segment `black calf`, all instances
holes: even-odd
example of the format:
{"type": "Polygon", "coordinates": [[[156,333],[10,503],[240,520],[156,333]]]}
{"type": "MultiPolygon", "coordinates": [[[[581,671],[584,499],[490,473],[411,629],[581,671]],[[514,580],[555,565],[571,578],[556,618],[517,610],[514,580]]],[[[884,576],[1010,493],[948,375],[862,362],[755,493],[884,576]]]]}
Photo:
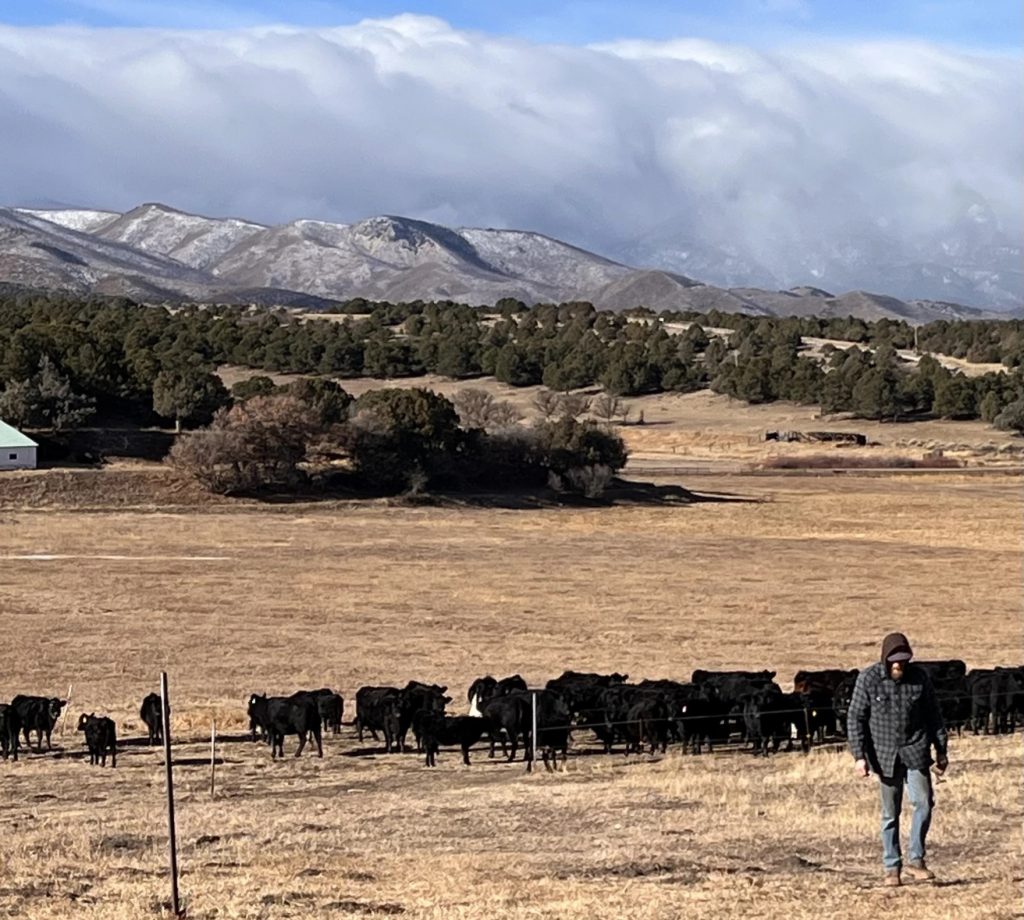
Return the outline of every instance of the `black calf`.
{"type": "Polygon", "coordinates": [[[143,699],[140,709],[140,718],[146,724],[148,732],[148,744],[154,745],[163,743],[163,725],[162,702],[161,697],[155,693],[150,693],[143,699]]]}
{"type": "Polygon", "coordinates": [[[83,714],[80,718],[77,731],[84,732],[86,743],[90,757],[90,764],[105,766],[107,753],[111,754],[112,767],[116,769],[116,730],[115,723],[108,717],[97,717],[93,714],[87,715],[83,714]]]}
{"type": "Polygon", "coordinates": [[[470,766],[469,750],[480,738],[487,727],[487,721],[483,717],[461,716],[446,716],[442,713],[427,711],[419,711],[414,718],[414,727],[419,733],[426,756],[426,766],[435,766],[437,753],[441,746],[460,746],[464,764],[470,766]]]}

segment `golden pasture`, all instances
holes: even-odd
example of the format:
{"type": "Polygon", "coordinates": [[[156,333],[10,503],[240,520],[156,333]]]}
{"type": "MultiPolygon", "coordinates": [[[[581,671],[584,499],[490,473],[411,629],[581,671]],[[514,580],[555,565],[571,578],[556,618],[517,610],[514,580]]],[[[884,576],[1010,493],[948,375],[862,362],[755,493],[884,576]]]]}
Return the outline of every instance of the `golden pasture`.
{"type": "Polygon", "coordinates": [[[706,476],[683,482],[707,501],[594,508],[411,507],[382,501],[276,505],[201,499],[157,469],[128,469],[11,474],[0,481],[0,607],[4,629],[0,700],[18,693],[74,694],[59,753],[0,764],[0,916],[27,918],[117,918],[155,916],[167,898],[161,755],[139,744],[138,703],[167,669],[171,681],[184,897],[191,917],[401,916],[409,918],[738,917],[765,910],[786,918],[873,917],[892,912],[931,918],[1010,918],[1021,909],[1020,737],[954,739],[950,774],[939,786],[930,857],[941,882],[882,890],[875,788],[853,776],[851,758],[831,747],[761,759],[730,750],[698,757],[596,756],[581,731],[563,773],[526,775],[521,764],[491,763],[481,749],[468,769],[451,750],[429,771],[416,755],[379,755],[348,728],[325,742],[325,756],[271,763],[268,748],[243,740],[247,694],[331,686],[345,694],[347,722],[356,687],[418,679],[447,683],[460,712],[473,676],[521,672],[533,686],[569,668],[687,679],[693,668],[775,667],[785,688],[800,667],[861,666],[873,660],[884,632],[904,629],[921,657],[963,657],[971,667],[1023,661],[1020,479],[1013,476],[706,476]],[[73,725],[80,712],[110,713],[125,741],[116,770],[89,767],[73,725]],[[214,718],[222,734],[215,799],[209,793],[208,734],[214,718]]]}

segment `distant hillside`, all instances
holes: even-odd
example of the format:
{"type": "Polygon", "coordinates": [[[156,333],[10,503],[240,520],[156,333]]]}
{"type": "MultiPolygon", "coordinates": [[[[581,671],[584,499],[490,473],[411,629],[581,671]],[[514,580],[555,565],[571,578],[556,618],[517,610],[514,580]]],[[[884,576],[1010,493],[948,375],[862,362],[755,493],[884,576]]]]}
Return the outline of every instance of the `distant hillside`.
{"type": "Polygon", "coordinates": [[[0,210],[0,281],[38,288],[125,295],[147,302],[185,301],[274,304],[320,309],[338,301],[359,297],[380,301],[453,300],[478,305],[513,297],[526,303],[586,300],[603,309],[686,309],[767,315],[887,317],[920,324],[939,319],[1000,318],[1004,315],[941,301],[909,300],[856,290],[836,296],[813,286],[774,291],[753,287],[720,288],[671,271],[630,267],[541,234],[508,230],[450,228],[400,217],[382,216],[347,225],[305,219],[274,227],[234,218],[220,219],[188,214],[158,203],[147,203],[123,214],[92,210],[0,210]]]}

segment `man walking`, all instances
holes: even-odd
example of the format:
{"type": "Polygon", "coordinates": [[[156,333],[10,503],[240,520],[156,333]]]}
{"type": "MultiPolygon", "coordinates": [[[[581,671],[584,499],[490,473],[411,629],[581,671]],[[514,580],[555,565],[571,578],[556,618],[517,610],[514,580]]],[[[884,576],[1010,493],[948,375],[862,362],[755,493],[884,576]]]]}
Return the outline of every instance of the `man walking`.
{"type": "Polygon", "coordinates": [[[931,819],[933,798],[929,768],[932,764],[931,749],[934,745],[936,770],[941,774],[947,767],[947,733],[931,682],[926,672],[911,662],[912,650],[906,637],[900,633],[891,633],[882,642],[881,661],[863,669],[857,679],[848,713],[848,741],[858,775],[866,778],[871,771],[879,776],[882,808],[881,830],[886,886],[900,886],[902,872],[912,880],[932,880],[935,876],[925,863],[926,839],[931,819]],[[905,784],[913,810],[908,861],[904,867],[901,852],[899,826],[905,784]]]}

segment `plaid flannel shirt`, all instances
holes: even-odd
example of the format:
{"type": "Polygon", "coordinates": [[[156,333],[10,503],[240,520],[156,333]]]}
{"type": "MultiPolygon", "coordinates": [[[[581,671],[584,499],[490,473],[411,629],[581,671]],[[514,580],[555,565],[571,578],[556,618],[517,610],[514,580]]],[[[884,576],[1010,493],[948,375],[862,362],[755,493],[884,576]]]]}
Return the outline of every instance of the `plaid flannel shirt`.
{"type": "Polygon", "coordinates": [[[907,769],[926,769],[933,763],[930,748],[933,744],[939,757],[945,758],[948,738],[941,711],[928,675],[912,663],[908,665],[900,682],[893,680],[882,663],[878,662],[862,670],[856,682],[848,712],[848,738],[849,748],[855,759],[866,759],[874,772],[887,777],[894,776],[897,755],[907,769]]]}

